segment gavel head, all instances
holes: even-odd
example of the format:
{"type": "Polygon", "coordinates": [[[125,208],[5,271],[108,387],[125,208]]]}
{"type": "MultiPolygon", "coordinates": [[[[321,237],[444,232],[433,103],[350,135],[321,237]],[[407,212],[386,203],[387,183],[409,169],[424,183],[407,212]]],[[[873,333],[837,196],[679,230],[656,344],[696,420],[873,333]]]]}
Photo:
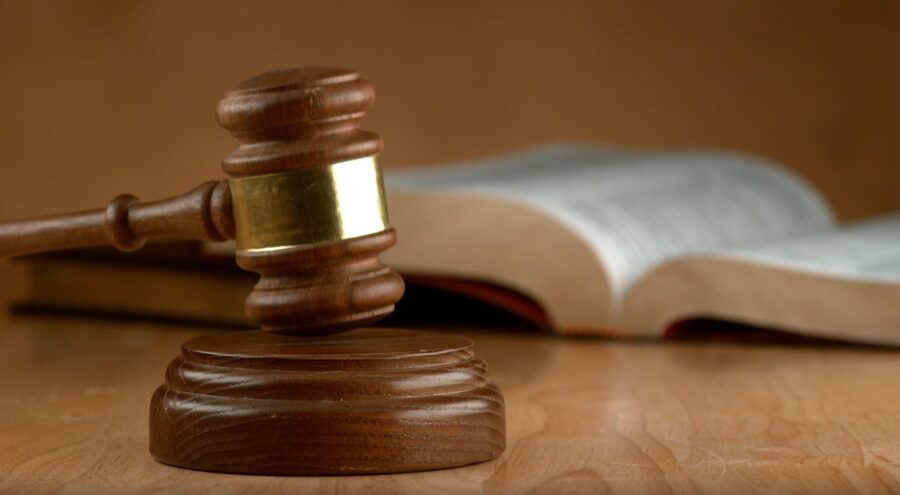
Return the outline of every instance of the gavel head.
{"type": "Polygon", "coordinates": [[[236,86],[218,103],[217,121],[241,141],[239,147],[223,160],[223,169],[229,176],[236,230],[237,262],[242,268],[260,273],[260,279],[245,303],[247,315],[265,329],[306,335],[332,333],[371,323],[390,313],[404,291],[401,277],[379,261],[378,254],[396,243],[396,232],[389,227],[382,178],[376,155],[383,147],[379,135],[359,129],[361,118],[374,101],[374,89],[355,72],[342,69],[307,66],[263,73],[236,86]]]}

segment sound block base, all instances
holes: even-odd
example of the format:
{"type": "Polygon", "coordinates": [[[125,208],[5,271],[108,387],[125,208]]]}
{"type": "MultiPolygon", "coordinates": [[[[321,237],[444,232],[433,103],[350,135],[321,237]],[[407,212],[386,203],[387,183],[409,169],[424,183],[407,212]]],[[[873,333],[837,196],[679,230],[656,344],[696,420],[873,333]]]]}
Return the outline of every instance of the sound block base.
{"type": "Polygon", "coordinates": [[[183,468],[232,473],[283,475],[340,475],[408,472],[448,468],[490,460],[500,455],[505,447],[504,401],[501,392],[489,379],[484,362],[474,355],[472,341],[461,337],[424,331],[365,328],[325,337],[298,337],[263,331],[232,332],[199,337],[183,343],[181,355],[173,360],[167,369],[165,383],[156,390],[150,405],[150,451],[158,461],[183,468]]]}

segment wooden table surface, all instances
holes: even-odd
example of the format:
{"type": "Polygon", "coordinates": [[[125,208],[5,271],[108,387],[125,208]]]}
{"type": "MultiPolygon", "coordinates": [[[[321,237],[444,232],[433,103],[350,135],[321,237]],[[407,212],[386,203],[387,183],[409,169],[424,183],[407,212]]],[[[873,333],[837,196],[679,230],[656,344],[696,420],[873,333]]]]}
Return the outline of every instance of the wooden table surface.
{"type": "Polygon", "coordinates": [[[156,463],[147,452],[148,400],[162,379],[163,369],[183,340],[210,329],[163,324],[33,316],[6,318],[0,325],[0,493],[251,493],[257,489],[272,493],[678,493],[802,492],[879,494],[900,492],[900,351],[858,347],[682,342],[650,343],[556,338],[526,333],[479,331],[461,331],[472,338],[507,397],[508,449],[494,462],[443,471],[385,476],[298,478],[227,475],[183,470],[156,463]]]}

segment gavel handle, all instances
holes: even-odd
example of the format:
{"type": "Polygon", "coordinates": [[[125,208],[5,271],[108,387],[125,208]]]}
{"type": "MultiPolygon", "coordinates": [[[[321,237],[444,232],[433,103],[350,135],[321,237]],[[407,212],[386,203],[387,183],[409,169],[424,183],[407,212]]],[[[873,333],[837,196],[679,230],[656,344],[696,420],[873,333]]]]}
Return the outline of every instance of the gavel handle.
{"type": "Polygon", "coordinates": [[[234,225],[230,191],[227,181],[212,181],[205,183],[182,195],[159,201],[141,203],[132,195],[122,195],[113,199],[106,208],[75,213],[4,222],[0,222],[0,257],[6,257],[79,247],[111,245],[122,251],[132,251],[140,248],[148,238],[169,237],[185,237],[216,241],[234,238],[234,225]]]}

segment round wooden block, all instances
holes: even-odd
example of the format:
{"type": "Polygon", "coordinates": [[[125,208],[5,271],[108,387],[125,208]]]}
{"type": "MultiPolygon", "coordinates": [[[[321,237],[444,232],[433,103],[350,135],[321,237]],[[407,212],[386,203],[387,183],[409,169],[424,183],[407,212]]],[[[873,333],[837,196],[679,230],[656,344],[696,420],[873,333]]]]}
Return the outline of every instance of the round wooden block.
{"type": "Polygon", "coordinates": [[[150,452],[162,463],[193,469],[233,473],[290,475],[367,474],[418,471],[460,466],[495,459],[505,448],[504,402],[501,392],[489,379],[484,362],[474,355],[472,342],[466,338],[424,331],[366,328],[324,337],[289,336],[267,331],[250,331],[207,335],[187,341],[167,369],[165,382],[153,395],[150,410],[150,452]]]}

